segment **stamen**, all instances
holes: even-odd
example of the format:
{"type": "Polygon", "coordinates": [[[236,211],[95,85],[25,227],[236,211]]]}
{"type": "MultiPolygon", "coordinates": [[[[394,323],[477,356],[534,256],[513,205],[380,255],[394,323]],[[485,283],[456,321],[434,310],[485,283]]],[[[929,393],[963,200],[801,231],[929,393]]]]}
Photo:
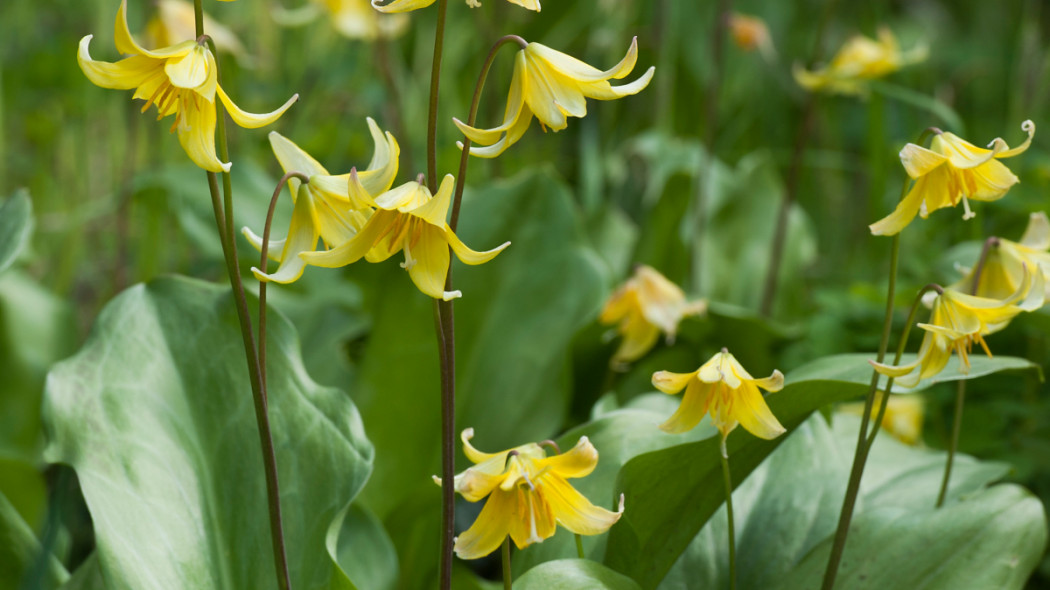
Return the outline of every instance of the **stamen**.
{"type": "Polygon", "coordinates": [[[967,199],[965,195],[963,195],[962,200],[964,211],[963,219],[966,220],[970,219],[976,216],[976,214],[970,210],[967,199]]]}

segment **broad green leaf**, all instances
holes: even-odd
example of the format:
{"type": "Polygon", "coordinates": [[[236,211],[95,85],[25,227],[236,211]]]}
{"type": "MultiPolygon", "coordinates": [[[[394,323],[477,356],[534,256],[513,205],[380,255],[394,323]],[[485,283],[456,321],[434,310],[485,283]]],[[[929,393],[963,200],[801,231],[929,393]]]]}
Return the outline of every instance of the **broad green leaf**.
{"type": "Polygon", "coordinates": [[[32,231],[33,222],[32,211],[32,204],[28,192],[23,189],[6,199],[0,206],[0,273],[4,272],[13,263],[24,248],[32,231]]]}
{"type": "Polygon", "coordinates": [[[58,587],[69,578],[69,574],[55,558],[49,555],[45,559],[40,555],[41,547],[32,530],[24,521],[4,495],[0,492],[0,590],[17,590],[21,583],[31,580],[29,587],[44,590],[52,590],[58,587]]]}
{"type": "MultiPolygon", "coordinates": [[[[856,442],[859,419],[848,415],[836,415],[834,428],[829,428],[823,416],[814,416],[804,423],[734,491],[738,550],[738,582],[741,589],[789,589],[797,587],[820,587],[820,577],[807,581],[784,582],[812,550],[834,534],[856,442]]],[[[867,464],[856,514],[902,509],[917,515],[932,512],[944,467],[945,453],[908,447],[887,436],[879,436],[867,464]]],[[[724,506],[708,521],[659,587],[699,589],[728,586],[728,558],[726,548],[726,518],[724,506]]],[[[1009,471],[1004,464],[980,462],[959,454],[956,459],[948,502],[964,501],[1009,471]]],[[[921,587],[913,580],[904,578],[883,587],[851,584],[848,588],[885,587],[904,588],[921,587]]],[[[983,567],[983,562],[976,561],[974,566],[983,567]]],[[[823,575],[823,566],[816,575],[823,575]]]]}
{"type": "Polygon", "coordinates": [[[341,567],[349,576],[358,590],[389,590],[395,587],[398,576],[398,561],[395,548],[381,522],[372,513],[355,504],[350,506],[342,525],[338,540],[338,560],[341,567]]]}
{"type": "MultiPolygon", "coordinates": [[[[922,380],[914,388],[907,388],[894,384],[893,393],[908,393],[924,390],[938,383],[980,378],[995,373],[1029,371],[1033,372],[1042,380],[1042,368],[1026,359],[1002,356],[988,357],[983,354],[974,354],[969,357],[971,366],[967,374],[959,372],[960,362],[958,355],[951,356],[945,369],[936,375],[922,380]]],[[[845,381],[856,384],[868,385],[871,379],[872,369],[869,361],[875,358],[875,353],[851,353],[824,357],[808,364],[790,373],[794,380],[826,379],[845,381]]],[[[914,362],[916,355],[912,352],[902,356],[901,365],[914,362]]],[[[886,380],[884,376],[880,381],[884,387],[886,380]]],[[[887,363],[891,362],[893,358],[888,358],[887,363]]]]}
{"type": "Polygon", "coordinates": [[[528,571],[515,582],[514,587],[519,590],[639,590],[639,586],[632,580],[596,562],[578,559],[564,559],[544,563],[528,571]]]}
{"type": "MultiPolygon", "coordinates": [[[[646,588],[655,587],[703,525],[724,501],[718,455],[719,439],[712,438],[642,455],[628,462],[620,472],[617,488],[626,494],[628,506],[635,505],[610,532],[604,563],[630,576],[646,588]],[[673,472],[677,485],[666,486],[666,479],[673,472]]],[[[784,390],[765,397],[772,412],[789,431],[801,424],[810,413],[826,405],[866,394],[871,372],[862,380],[862,355],[849,355],[838,364],[822,359],[787,374],[784,390]]],[[[728,438],[728,445],[733,481],[742,482],[786,437],[765,442],[740,429],[728,438]]],[[[923,382],[915,390],[930,386],[930,382],[923,382]]]]}
{"type": "MultiPolygon", "coordinates": [[[[50,441],[44,455],[49,461],[68,463],[75,469],[94,522],[99,566],[110,590],[184,587],[205,588],[276,588],[259,439],[238,323],[228,289],[186,278],[171,277],[129,289],[104,308],[86,345],[76,356],[57,365],[49,375],[43,408],[50,441]]],[[[269,411],[281,485],[284,530],[293,586],[308,588],[354,588],[325,544],[330,527],[339,527],[343,510],[368,478],[373,453],[354,405],[343,392],[317,386],[304,371],[294,328],[280,315],[270,312],[268,342],[269,411]]]]}
{"type": "Polygon", "coordinates": [[[84,562],[80,564],[69,579],[59,590],[104,590],[106,589],[98,562],[96,553],[92,553],[84,562]]]}

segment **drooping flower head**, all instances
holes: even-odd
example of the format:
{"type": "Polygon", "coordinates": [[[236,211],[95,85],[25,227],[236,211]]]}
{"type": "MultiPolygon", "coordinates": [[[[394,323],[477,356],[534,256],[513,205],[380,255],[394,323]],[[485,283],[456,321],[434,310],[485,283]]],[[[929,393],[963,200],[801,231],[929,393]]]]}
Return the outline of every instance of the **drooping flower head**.
{"type": "Polygon", "coordinates": [[[81,69],[92,82],[101,87],[116,89],[136,89],[133,97],[146,100],[143,113],[152,105],[156,105],[159,119],[175,114],[172,131],[177,131],[180,143],[195,164],[211,172],[229,171],[231,164],[221,162],[216,155],[214,138],[216,126],[216,96],[221,100],[234,122],[245,128],[256,128],[275,122],[299,97],[295,95],[279,109],[264,115],[248,113],[237,107],[217,83],[217,65],[212,52],[202,43],[192,40],[152,51],[139,46],[128,29],[126,18],[126,0],[122,0],[116,19],[115,42],[118,52],[131,56],[115,63],[96,61],[90,57],[88,48],[92,35],[85,36],[79,44],[78,59],[81,69]]]}
{"type": "Polygon", "coordinates": [[[614,364],[630,363],[640,358],[654,346],[661,330],[669,343],[673,343],[678,325],[685,316],[704,314],[707,306],[704,300],[687,301],[683,291],[656,270],[646,265],[638,265],[633,276],[610,297],[598,318],[602,324],[618,323],[617,331],[624,337],[612,360],[614,364]]]}
{"type": "Polygon", "coordinates": [[[951,289],[945,289],[935,298],[929,323],[921,323],[917,325],[926,331],[915,362],[899,366],[891,366],[870,361],[877,372],[895,379],[896,383],[908,387],[914,387],[923,379],[936,375],[944,369],[953,351],[960,357],[960,373],[968,373],[970,368],[969,353],[975,343],[979,344],[988,356],[993,356],[983,337],[1002,329],[1020,312],[1038,309],[1043,303],[1045,286],[1041,272],[1025,272],[1020,288],[1006,299],[999,300],[965,294],[951,289]]]}
{"type": "MultiPolygon", "coordinates": [[[[924,404],[921,394],[891,394],[880,427],[902,443],[910,445],[916,445],[921,441],[924,416],[924,404]]],[[[859,416],[863,416],[864,402],[844,404],[838,408],[840,412],[859,416]]],[[[870,415],[871,420],[875,420],[885,392],[877,391],[870,415]]]]}
{"type": "MultiPolygon", "coordinates": [[[[391,0],[385,3],[380,0],[371,0],[372,5],[377,11],[388,13],[399,13],[408,12],[427,7],[434,3],[436,0],[391,0]]],[[[533,11],[539,12],[541,8],[539,0],[507,0],[512,3],[533,11]]],[[[466,0],[466,4],[473,9],[481,6],[480,0],[466,0]]]]}
{"type": "Polygon", "coordinates": [[[282,25],[291,27],[305,25],[323,15],[340,34],[350,39],[374,40],[378,38],[389,39],[396,38],[406,31],[409,21],[405,15],[382,15],[373,10],[368,0],[313,0],[298,8],[290,9],[278,8],[273,11],[274,20],[282,25]]]}
{"type": "MultiPolygon", "coordinates": [[[[281,264],[273,274],[266,274],[265,269],[251,268],[258,280],[288,283],[295,281],[303,274],[306,263],[298,254],[316,251],[319,237],[324,243],[327,250],[346,243],[362,229],[372,211],[369,203],[351,198],[348,188],[350,173],[333,176],[317,161],[291,141],[275,132],[270,132],[270,142],[276,156],[285,172],[301,172],[309,177],[309,183],[301,183],[295,176],[288,180],[295,204],[287,237],[283,240],[271,240],[267,250],[268,256],[281,264]]],[[[375,145],[373,158],[367,169],[357,175],[365,193],[379,194],[390,189],[398,169],[399,145],[389,132],[384,134],[373,119],[368,118],[367,122],[375,145]]],[[[262,238],[246,227],[241,231],[253,246],[261,250],[262,238]]]]}
{"type": "Polygon", "coordinates": [[[783,374],[776,369],[769,378],[755,379],[742,367],[732,354],[723,349],[695,371],[683,374],[661,371],[654,373],[651,383],[660,391],[672,395],[686,390],[678,410],[659,428],[671,433],[681,433],[694,428],[705,414],[710,414],[714,426],[722,433],[722,454],[726,455],[725,441],[729,434],[739,424],[754,435],[767,440],[775,438],[786,431],[769,409],[759,389],[775,392],[782,389],[784,381],[783,374]]]}
{"type": "Polygon", "coordinates": [[[998,160],[1019,155],[1028,149],[1035,132],[1035,124],[1027,119],[1020,127],[1029,135],[1022,145],[1011,149],[1002,138],[993,139],[988,149],[980,148],[948,132],[935,134],[928,149],[909,142],[900,153],[901,161],[907,173],[916,182],[890,215],[869,226],[873,235],[894,235],[908,225],[917,214],[926,219],[931,212],[944,207],[954,207],[962,200],[965,220],[976,216],[969,208],[968,200],[993,201],[1002,198],[1019,179],[998,160]]]}
{"type": "Polygon", "coordinates": [[[927,48],[921,44],[906,52],[902,52],[895,37],[887,27],[879,28],[877,40],[858,35],[849,39],[833,58],[827,67],[810,72],[796,64],[793,74],[799,85],[810,91],[824,91],[843,94],[864,94],[867,90],[866,81],[885,76],[904,67],[924,60],[927,55],[927,48]]]}
{"type": "Polygon", "coordinates": [[[511,243],[507,242],[489,251],[479,252],[470,249],[458,238],[447,224],[446,219],[454,187],[454,179],[451,174],[444,177],[437,194],[433,196],[420,178],[389,190],[373,198],[355,171],[350,172],[349,193],[351,201],[365,203],[376,209],[359,232],[342,245],[326,252],[303,252],[300,256],[308,264],[331,268],[345,266],[363,258],[371,262],[381,262],[403,250],[406,260],[400,265],[408,271],[411,279],[422,292],[431,297],[447,300],[462,296],[460,291],[443,291],[450,262],[449,247],[464,264],[478,265],[489,261],[511,243]]]}
{"type": "MultiPolygon", "coordinates": [[[[158,48],[170,46],[195,37],[195,16],[193,4],[185,0],[156,0],[157,15],[147,23],[144,32],[146,46],[158,48]]],[[[205,30],[220,52],[228,52],[237,58],[239,62],[251,61],[242,42],[231,30],[214,20],[209,14],[205,13],[203,17],[205,30]]]]}
{"type": "MultiPolygon", "coordinates": [[[[593,471],[598,461],[598,452],[585,435],[572,450],[548,457],[542,445],[531,443],[494,454],[479,452],[469,442],[474,433],[471,427],[461,433],[465,455],[475,464],[455,477],[455,490],[471,503],[488,498],[474,524],[455,539],[454,551],[462,559],[476,559],[494,552],[509,534],[519,550],[555,535],[557,523],[576,534],[593,535],[604,533],[620,518],[624,508],[622,494],[617,512],[595,506],[568,483],[567,479],[585,477],[593,471]]],[[[441,480],[435,476],[435,480],[440,486],[441,480]]]]}
{"type": "Polygon", "coordinates": [[[584,117],[587,112],[586,99],[611,100],[638,93],[648,85],[656,68],[651,66],[638,80],[621,86],[612,86],[608,80],[625,78],[633,70],[637,59],[637,38],[635,38],[623,60],[611,69],[603,72],[575,58],[537,43],[529,43],[517,53],[503,124],[490,129],[476,129],[454,118],[454,122],[464,135],[477,145],[470,148],[471,155],[487,158],[496,157],[522,137],[535,115],[544,128],[556,131],[566,128],[568,117],[584,117]]]}
{"type": "Polygon", "coordinates": [[[1027,270],[1041,273],[1048,290],[1044,293],[1046,298],[1050,298],[1050,225],[1050,221],[1044,212],[1031,213],[1028,225],[1019,243],[1001,238],[991,238],[984,261],[977,277],[977,266],[968,270],[960,281],[948,287],[960,292],[973,294],[992,299],[1005,299],[1020,289],[1027,270]],[[974,289],[975,277],[978,283],[974,289]]]}

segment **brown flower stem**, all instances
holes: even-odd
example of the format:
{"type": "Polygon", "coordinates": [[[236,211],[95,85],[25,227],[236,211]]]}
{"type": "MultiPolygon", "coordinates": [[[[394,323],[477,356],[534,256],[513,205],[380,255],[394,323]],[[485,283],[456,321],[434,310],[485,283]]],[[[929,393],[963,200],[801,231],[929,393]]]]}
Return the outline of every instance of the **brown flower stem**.
{"type": "Polygon", "coordinates": [[[957,389],[950,443],[943,477],[936,505],[937,508],[942,507],[945,501],[950,481],[955,454],[957,449],[960,430],[965,399],[966,385],[966,380],[962,379],[957,382],[957,389]]]}
{"type": "MultiPolygon", "coordinates": [[[[800,126],[796,138],[785,182],[785,190],[778,209],[760,307],[760,314],[767,317],[771,315],[776,296],[779,277],[779,271],[785,243],[790,210],[796,199],[804,154],[809,141],[816,113],[817,93],[811,91],[807,95],[800,126]]],[[[827,0],[815,35],[812,63],[820,62],[823,52],[823,37],[828,22],[836,4],[836,0],[827,0]]]]}
{"type": "MultiPolygon", "coordinates": [[[[279,179],[274,191],[270,202],[264,227],[259,268],[263,273],[267,272],[270,236],[273,218],[277,201],[285,184],[293,177],[297,178],[306,185],[309,181],[308,177],[302,173],[293,171],[287,173],[279,179]]],[[[259,327],[258,355],[264,395],[266,391],[266,327],[267,311],[266,298],[268,281],[260,281],[259,288],[259,311],[258,315],[259,327]]]]}
{"type": "MultiPolygon", "coordinates": [[[[206,172],[216,221],[239,322],[247,361],[264,466],[273,554],[279,590],[290,590],[291,584],[283,534],[276,458],[268,416],[266,392],[245,294],[239,271],[235,237],[232,195],[232,183],[228,172],[223,172],[223,195],[221,204],[215,172],[206,172]]],[[[216,101],[217,141],[220,160],[229,162],[225,123],[225,113],[220,101],[216,101]]],[[[198,38],[203,37],[203,13],[200,0],[194,0],[196,30],[198,38]]],[[[214,43],[210,38],[205,38],[211,51],[216,54],[214,43]]]]}
{"type": "MultiPolygon", "coordinates": [[[[527,45],[527,41],[516,35],[506,35],[498,40],[492,47],[483,65],[476,84],[470,109],[468,114],[467,125],[473,127],[476,122],[476,118],[482,93],[487,76],[498,50],[504,45],[512,41],[517,43],[523,50],[527,45]]],[[[453,232],[457,229],[462,196],[465,186],[471,143],[469,138],[464,137],[461,153],[461,157],[456,182],[451,215],[449,224],[453,232]]]]}
{"type": "Polygon", "coordinates": [[[510,555],[510,544],[511,540],[509,534],[505,539],[503,544],[501,553],[502,559],[502,573],[504,590],[512,590],[512,573],[510,555]]]}
{"type": "Polygon", "coordinates": [[[438,99],[442,57],[446,23],[446,16],[448,0],[438,0],[437,9],[437,15],[430,86],[428,117],[427,156],[427,173],[428,185],[431,193],[436,193],[438,182],[436,156],[436,131],[438,111],[438,99]]]}
{"type": "Polygon", "coordinates": [[[730,590],[736,590],[736,571],[735,531],[734,518],[734,514],[732,500],[732,483],[727,454],[720,452],[719,455],[721,462],[725,489],[728,530],[729,574],[730,578],[729,583],[730,590]]]}

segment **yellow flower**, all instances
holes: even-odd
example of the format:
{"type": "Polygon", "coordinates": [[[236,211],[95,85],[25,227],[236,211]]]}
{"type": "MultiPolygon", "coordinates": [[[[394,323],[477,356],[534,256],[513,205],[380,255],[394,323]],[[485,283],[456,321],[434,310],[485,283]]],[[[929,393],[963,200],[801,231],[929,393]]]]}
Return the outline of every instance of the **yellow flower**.
{"type": "Polygon", "coordinates": [[[157,105],[158,120],[170,115],[176,116],[172,131],[178,131],[179,141],[193,162],[209,172],[229,171],[231,163],[221,163],[216,155],[214,139],[216,124],[216,95],[221,100],[234,122],[243,127],[256,128],[272,123],[299,98],[295,95],[279,109],[264,115],[248,113],[236,106],[217,83],[217,68],[214,56],[206,46],[191,40],[153,51],[142,49],[131,36],[126,19],[126,0],[122,0],[116,19],[115,42],[117,50],[130,56],[116,63],[91,60],[88,49],[92,34],[83,38],[79,44],[78,61],[85,75],[98,86],[115,89],[137,89],[133,98],[146,99],[143,113],[152,105],[157,105]]]}
{"type": "MultiPolygon", "coordinates": [[[[921,439],[924,416],[924,403],[919,394],[895,395],[890,396],[881,425],[883,429],[902,442],[909,445],[916,445],[921,439]]],[[[841,413],[863,416],[864,403],[843,404],[839,409],[841,413]]],[[[875,402],[871,410],[871,419],[875,420],[884,393],[880,391],[876,394],[875,402]]]]}
{"type": "MultiPolygon", "coordinates": [[[[146,24],[144,35],[147,45],[151,47],[166,47],[195,37],[195,18],[193,4],[184,0],[157,0],[157,15],[146,24]]],[[[247,52],[238,37],[229,29],[217,22],[205,12],[204,17],[204,29],[214,42],[218,50],[231,52],[240,62],[248,59],[247,52]]]]}
{"type": "MultiPolygon", "coordinates": [[[[620,518],[624,508],[622,494],[617,513],[595,506],[568,483],[566,479],[584,477],[592,472],[597,465],[598,453],[586,436],[580,438],[575,447],[567,452],[548,457],[540,445],[532,443],[494,454],[479,452],[469,442],[474,433],[471,427],[460,433],[465,455],[476,464],[455,477],[454,487],[467,501],[474,502],[489,497],[477,519],[471,527],[456,538],[454,549],[460,559],[474,559],[486,556],[496,550],[509,534],[519,550],[553,536],[558,523],[577,535],[594,535],[604,533],[620,518]]],[[[435,476],[435,480],[440,486],[441,480],[435,476]]]]}
{"type": "MultiPolygon", "coordinates": [[[[961,280],[948,288],[993,299],[1004,299],[1018,290],[1023,282],[1027,268],[1041,273],[1044,281],[1050,288],[1050,222],[1044,212],[1031,213],[1028,225],[1019,243],[1001,238],[993,238],[988,248],[978,281],[977,289],[972,288],[977,268],[969,269],[961,280]]],[[[1046,291],[1045,296],[1050,298],[1050,291],[1046,291]]]]}
{"type": "Polygon", "coordinates": [[[921,379],[934,376],[944,369],[953,351],[960,357],[960,373],[967,374],[970,368],[969,354],[974,343],[978,343],[988,356],[992,355],[983,337],[1004,328],[1019,312],[1037,310],[1042,304],[1046,289],[1041,272],[1025,272],[1020,288],[1006,299],[998,300],[961,293],[947,288],[934,299],[930,323],[917,325],[926,331],[915,361],[906,365],[892,366],[870,361],[878,373],[895,378],[896,383],[906,387],[915,387],[921,379]]]}
{"type": "Polygon", "coordinates": [[[799,85],[810,91],[825,91],[844,94],[864,94],[867,89],[865,82],[894,72],[905,66],[924,60],[927,54],[926,47],[920,45],[907,52],[902,52],[892,32],[886,28],[879,28],[877,40],[858,35],[848,40],[834,57],[827,67],[811,72],[796,64],[793,70],[794,77],[799,85]]]}
{"type": "MultiPolygon", "coordinates": [[[[281,264],[273,274],[266,274],[265,269],[251,268],[258,280],[288,283],[295,281],[302,275],[306,263],[298,254],[315,251],[319,237],[329,250],[348,242],[365,224],[372,211],[368,203],[354,200],[348,192],[350,173],[332,177],[325,168],[294,143],[274,131],[270,133],[270,142],[275,154],[285,172],[301,172],[309,177],[309,183],[304,184],[294,177],[288,180],[295,204],[286,240],[271,240],[268,249],[268,256],[281,264]]],[[[365,191],[370,194],[378,194],[390,189],[398,169],[399,145],[389,132],[384,134],[373,119],[367,120],[375,147],[373,158],[366,171],[359,173],[358,177],[365,191]]],[[[241,230],[255,248],[261,250],[262,238],[246,227],[241,230]]]]}
{"type": "Polygon", "coordinates": [[[446,220],[454,185],[452,174],[444,177],[437,194],[433,196],[424,184],[422,177],[383,193],[373,199],[355,171],[351,171],[349,183],[349,194],[352,201],[365,203],[376,209],[359,232],[342,245],[326,252],[304,252],[300,255],[308,264],[332,268],[348,265],[363,257],[370,262],[381,262],[404,249],[405,262],[400,265],[409,272],[411,279],[422,292],[431,297],[449,300],[462,296],[460,291],[443,291],[450,262],[449,247],[464,264],[478,265],[489,261],[511,243],[507,242],[496,248],[483,252],[472,251],[453,233],[446,220]]]}
{"type": "Polygon", "coordinates": [[[873,235],[894,235],[908,225],[918,213],[924,220],[931,212],[944,207],[953,207],[962,201],[964,209],[963,220],[976,216],[969,208],[968,199],[992,201],[1002,198],[1013,184],[1018,182],[1017,177],[998,160],[1019,155],[1028,149],[1035,132],[1035,124],[1029,120],[1022,123],[1022,129],[1029,135],[1022,145],[1012,149],[1000,138],[993,139],[988,149],[979,148],[951,133],[935,134],[929,150],[909,142],[900,153],[902,163],[908,175],[915,180],[914,185],[890,215],[869,226],[873,235]]]}
{"type": "Polygon", "coordinates": [[[326,12],[336,30],[345,37],[352,39],[374,40],[378,38],[391,39],[399,36],[407,29],[408,19],[405,15],[381,15],[371,8],[369,0],[313,0],[299,8],[291,9],[278,8],[273,11],[274,20],[285,26],[300,26],[310,22],[326,12]]]}
{"type": "Polygon", "coordinates": [[[454,118],[454,122],[467,138],[482,147],[471,146],[470,154],[481,157],[494,158],[520,139],[528,128],[534,114],[544,127],[556,131],[567,127],[567,117],[582,117],[586,115],[586,99],[611,100],[638,93],[648,85],[655,71],[651,66],[642,77],[630,83],[615,87],[610,85],[609,80],[625,78],[633,69],[637,59],[637,38],[635,38],[623,60],[611,69],[603,72],[577,59],[537,43],[530,43],[517,54],[503,123],[497,127],[485,130],[474,128],[454,118]]]}
{"type": "MultiPolygon", "coordinates": [[[[379,3],[382,0],[371,0],[372,5],[377,11],[388,13],[399,13],[408,12],[427,7],[434,3],[435,0],[392,0],[384,4],[379,3]]],[[[539,12],[541,9],[539,0],[508,0],[509,2],[523,7],[527,9],[539,12]]],[[[481,6],[480,0],[466,0],[466,4],[473,9],[481,6]]]]}
{"type": "Polygon", "coordinates": [[[671,433],[685,432],[696,426],[705,414],[710,414],[713,423],[722,435],[722,454],[726,457],[725,441],[729,434],[739,424],[754,435],[767,440],[775,438],[786,431],[770,410],[758,388],[773,392],[783,388],[784,375],[775,369],[770,377],[763,379],[754,379],[725,348],[694,372],[682,374],[663,371],[655,372],[651,380],[655,388],[667,394],[676,394],[685,389],[685,394],[678,409],[660,428],[671,433]]]}
{"type": "Polygon", "coordinates": [[[638,265],[633,276],[610,297],[598,318],[602,324],[619,323],[618,330],[623,337],[623,341],[613,356],[612,362],[616,364],[632,362],[640,358],[654,346],[661,330],[669,343],[673,343],[679,322],[686,316],[703,314],[706,310],[706,302],[702,300],[687,301],[683,291],[653,268],[645,265],[638,265]]]}

